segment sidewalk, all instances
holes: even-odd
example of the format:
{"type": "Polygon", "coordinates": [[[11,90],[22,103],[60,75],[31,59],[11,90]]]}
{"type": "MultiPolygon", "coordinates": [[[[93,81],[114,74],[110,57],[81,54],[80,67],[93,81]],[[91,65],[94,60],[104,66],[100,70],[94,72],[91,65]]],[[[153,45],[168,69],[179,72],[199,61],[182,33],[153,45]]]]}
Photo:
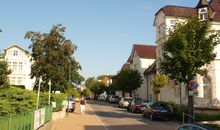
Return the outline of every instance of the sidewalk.
{"type": "Polygon", "coordinates": [[[101,121],[95,114],[91,108],[87,103],[86,106],[86,113],[84,114],[80,114],[80,110],[78,102],[76,105],[76,109],[74,113],[69,113],[69,115],[62,119],[61,119],[54,121],[51,122],[51,130],[105,130],[105,128],[102,123],[101,121]]]}

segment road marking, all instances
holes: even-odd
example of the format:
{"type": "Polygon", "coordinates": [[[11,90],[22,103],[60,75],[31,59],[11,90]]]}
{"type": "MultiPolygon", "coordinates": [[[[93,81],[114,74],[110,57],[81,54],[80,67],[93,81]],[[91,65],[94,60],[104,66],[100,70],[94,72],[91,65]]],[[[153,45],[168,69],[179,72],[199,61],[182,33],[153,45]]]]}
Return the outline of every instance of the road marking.
{"type": "Polygon", "coordinates": [[[95,111],[89,106],[91,105],[88,105],[93,113],[94,113],[95,116],[99,121],[104,128],[104,130],[108,130],[107,126],[105,126],[105,125],[97,115],[95,111]]]}

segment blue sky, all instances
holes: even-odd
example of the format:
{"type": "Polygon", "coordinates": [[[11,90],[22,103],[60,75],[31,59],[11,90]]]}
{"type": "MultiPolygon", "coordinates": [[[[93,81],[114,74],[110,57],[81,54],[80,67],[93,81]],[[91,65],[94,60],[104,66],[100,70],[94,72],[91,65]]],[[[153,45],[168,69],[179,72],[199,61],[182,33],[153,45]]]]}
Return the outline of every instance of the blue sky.
{"type": "Polygon", "coordinates": [[[28,31],[47,32],[51,29],[52,25],[61,24],[67,28],[64,35],[79,47],[74,55],[82,67],[82,72],[79,72],[86,78],[106,74],[114,75],[120,70],[122,66],[127,60],[131,52],[132,44],[138,44],[155,45],[155,29],[153,25],[154,15],[160,8],[166,5],[177,5],[182,6],[195,7],[199,0],[38,0],[34,1],[28,0],[21,0],[18,2],[14,0],[1,0],[0,9],[0,28],[4,31],[0,33],[0,48],[1,52],[6,48],[14,44],[16,44],[23,48],[28,50],[28,46],[31,44],[30,40],[24,39],[24,35],[28,31]]]}

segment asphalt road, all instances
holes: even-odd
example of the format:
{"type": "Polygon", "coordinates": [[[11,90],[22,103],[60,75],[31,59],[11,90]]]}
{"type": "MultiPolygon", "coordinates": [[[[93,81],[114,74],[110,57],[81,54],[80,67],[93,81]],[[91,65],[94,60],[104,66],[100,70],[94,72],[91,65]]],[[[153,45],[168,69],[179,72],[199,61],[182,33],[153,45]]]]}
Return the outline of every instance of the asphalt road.
{"type": "Polygon", "coordinates": [[[93,110],[94,112],[89,114],[95,114],[100,120],[105,130],[175,130],[175,129],[179,124],[175,122],[171,121],[164,120],[150,121],[150,120],[145,118],[140,114],[127,112],[127,110],[122,108],[118,108],[116,104],[110,104],[105,102],[99,101],[88,101],[88,103],[93,110]]]}

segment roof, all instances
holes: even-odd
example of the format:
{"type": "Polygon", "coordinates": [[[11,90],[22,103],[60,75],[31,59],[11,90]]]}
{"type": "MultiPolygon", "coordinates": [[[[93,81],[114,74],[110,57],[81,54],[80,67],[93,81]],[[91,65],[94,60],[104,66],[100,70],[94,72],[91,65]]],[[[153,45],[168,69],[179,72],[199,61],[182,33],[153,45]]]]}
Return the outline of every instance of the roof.
{"type": "Polygon", "coordinates": [[[199,0],[199,2],[196,7],[198,8],[199,7],[204,7],[209,5],[207,1],[208,0],[199,0]]]}
{"type": "Polygon", "coordinates": [[[168,5],[161,8],[155,15],[155,17],[158,13],[162,11],[165,15],[166,16],[183,17],[190,17],[198,15],[197,10],[198,8],[203,7],[207,7],[213,11],[210,11],[210,19],[216,21],[220,21],[220,15],[219,17],[220,9],[220,0],[212,0],[209,2],[206,1],[208,0],[199,0],[199,1],[196,7],[186,7],[180,6],[168,5]]]}
{"type": "Polygon", "coordinates": [[[154,73],[156,74],[156,60],[144,71],[144,75],[148,75],[154,73]]]}
{"type": "Polygon", "coordinates": [[[120,70],[130,69],[130,64],[129,63],[125,63],[122,67],[122,69],[120,70]]]}
{"type": "Polygon", "coordinates": [[[132,52],[128,60],[129,61],[131,61],[133,57],[134,53],[135,51],[139,57],[142,58],[151,59],[155,59],[156,57],[156,46],[152,45],[146,45],[134,44],[132,50],[132,52]]]}
{"type": "Polygon", "coordinates": [[[4,50],[6,51],[14,47],[18,48],[28,54],[30,54],[29,51],[26,50],[17,45],[13,45],[9,47],[5,49],[4,50]]]}
{"type": "Polygon", "coordinates": [[[214,10],[216,12],[220,12],[220,0],[211,0],[209,3],[210,6],[212,10],[214,10]]]}
{"type": "Polygon", "coordinates": [[[190,17],[194,15],[197,15],[197,9],[195,8],[186,7],[180,6],[169,5],[165,6],[158,11],[155,15],[157,15],[160,11],[164,11],[162,12],[167,16],[171,16],[186,17],[190,17]]]}

